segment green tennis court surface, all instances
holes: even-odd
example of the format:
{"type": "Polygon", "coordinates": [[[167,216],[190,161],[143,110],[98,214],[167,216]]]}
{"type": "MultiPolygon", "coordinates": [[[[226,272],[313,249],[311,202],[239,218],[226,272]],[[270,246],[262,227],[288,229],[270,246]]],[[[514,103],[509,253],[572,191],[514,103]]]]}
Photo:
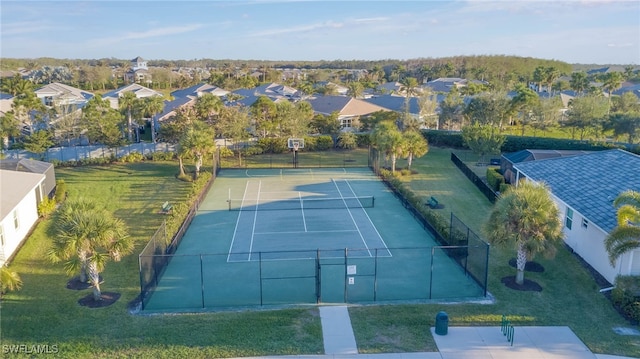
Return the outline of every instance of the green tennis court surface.
{"type": "MultiPolygon", "coordinates": [[[[389,189],[367,168],[315,168],[311,169],[275,169],[221,170],[195,216],[174,255],[162,258],[169,261],[151,293],[146,296],[144,309],[153,311],[210,309],[272,305],[331,303],[371,303],[376,302],[481,297],[484,291],[447,252],[452,250],[438,246],[431,236],[409,213],[389,189]]],[[[156,260],[147,258],[146,264],[156,260]]]]}

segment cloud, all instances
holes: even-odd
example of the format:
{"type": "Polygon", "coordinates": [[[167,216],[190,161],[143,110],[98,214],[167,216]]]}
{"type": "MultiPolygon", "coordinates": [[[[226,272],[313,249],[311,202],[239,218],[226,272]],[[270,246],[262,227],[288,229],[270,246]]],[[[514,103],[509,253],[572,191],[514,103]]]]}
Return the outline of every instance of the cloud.
{"type": "Polygon", "coordinates": [[[206,25],[200,24],[193,24],[182,26],[160,27],[140,32],[129,32],[121,35],[94,40],[93,42],[102,45],[107,44],[111,44],[129,40],[144,39],[191,32],[204,27],[206,25]]]}
{"type": "Polygon", "coordinates": [[[24,22],[4,23],[2,26],[2,35],[14,35],[21,34],[34,33],[51,30],[52,26],[40,21],[22,21],[24,22]]]}
{"type": "Polygon", "coordinates": [[[282,28],[269,29],[262,31],[260,31],[249,34],[250,37],[260,37],[286,34],[293,33],[307,32],[330,28],[340,28],[344,26],[344,24],[339,22],[327,21],[328,22],[317,23],[306,25],[295,26],[282,28]]]}

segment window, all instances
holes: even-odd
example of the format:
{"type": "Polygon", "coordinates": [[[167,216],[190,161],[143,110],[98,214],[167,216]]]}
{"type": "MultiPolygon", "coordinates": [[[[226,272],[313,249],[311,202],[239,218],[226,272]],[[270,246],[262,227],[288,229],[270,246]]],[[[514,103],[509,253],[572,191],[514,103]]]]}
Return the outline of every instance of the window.
{"type": "Polygon", "coordinates": [[[587,219],[583,218],[582,221],[582,227],[585,229],[587,229],[589,224],[589,221],[587,219]]]}
{"type": "Polygon", "coordinates": [[[573,214],[573,210],[571,208],[567,208],[565,220],[565,227],[569,229],[572,229],[573,214]]]}
{"type": "Polygon", "coordinates": [[[19,222],[17,210],[14,210],[13,213],[14,226],[16,230],[19,228],[19,222]]]}

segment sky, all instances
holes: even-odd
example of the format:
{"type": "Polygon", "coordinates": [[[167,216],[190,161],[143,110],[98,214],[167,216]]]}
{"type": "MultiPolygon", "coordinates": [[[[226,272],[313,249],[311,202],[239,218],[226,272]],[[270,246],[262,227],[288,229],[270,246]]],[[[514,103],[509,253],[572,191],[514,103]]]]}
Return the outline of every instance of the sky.
{"type": "Polygon", "coordinates": [[[96,59],[103,58],[132,59],[139,56],[146,60],[178,60],[211,59],[290,61],[411,59],[482,55],[508,55],[556,60],[574,64],[640,64],[640,0],[611,1],[607,0],[521,1],[517,0],[423,1],[360,0],[320,1],[269,0],[259,1],[178,1],[158,0],[136,1],[60,1],[0,0],[0,58],[27,58],[50,57],[64,59],[96,59]]]}

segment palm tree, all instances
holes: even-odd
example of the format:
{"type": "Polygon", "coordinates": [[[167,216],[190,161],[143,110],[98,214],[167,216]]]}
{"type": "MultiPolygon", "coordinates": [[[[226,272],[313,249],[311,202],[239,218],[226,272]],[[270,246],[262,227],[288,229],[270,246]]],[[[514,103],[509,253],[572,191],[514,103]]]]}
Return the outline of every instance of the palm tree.
{"type": "Polygon", "coordinates": [[[411,169],[412,162],[414,158],[420,158],[428,152],[428,144],[426,140],[419,131],[410,130],[403,133],[403,144],[402,151],[403,155],[407,156],[407,161],[408,169],[411,169]]]}
{"type": "Polygon", "coordinates": [[[20,134],[19,126],[19,122],[15,117],[13,112],[9,111],[0,117],[0,137],[1,141],[0,145],[0,149],[5,149],[9,144],[9,138],[14,137],[20,134]]]}
{"type": "Polygon", "coordinates": [[[142,112],[143,116],[151,118],[151,128],[152,142],[155,143],[155,123],[156,119],[155,116],[163,111],[165,106],[164,99],[160,96],[152,96],[143,98],[140,104],[140,109],[142,112]]]}
{"type": "Polygon", "coordinates": [[[605,240],[605,247],[609,255],[610,264],[614,265],[617,259],[624,254],[640,247],[640,192],[629,190],[622,193],[614,200],[613,204],[617,209],[617,216],[618,226],[611,231],[605,240]]]}
{"type": "Polygon", "coordinates": [[[61,207],[54,225],[56,235],[54,237],[53,244],[48,253],[50,259],[54,262],[65,261],[64,266],[68,274],[80,273],[80,281],[86,282],[88,280],[92,284],[94,300],[101,301],[100,274],[104,269],[106,262],[110,259],[118,261],[125,255],[130,253],[133,249],[133,242],[128,235],[124,222],[116,218],[112,214],[97,203],[86,199],[80,199],[73,201],[68,201],[61,207]]]}
{"type": "Polygon", "coordinates": [[[613,92],[619,88],[624,80],[622,73],[618,72],[610,72],[605,75],[603,81],[603,88],[607,91],[608,95],[608,106],[610,110],[611,104],[611,96],[612,92],[613,92]]]}
{"type": "Polygon", "coordinates": [[[179,152],[184,155],[194,157],[195,159],[195,174],[194,179],[198,178],[203,162],[205,156],[212,153],[215,149],[214,131],[213,128],[200,121],[196,121],[193,126],[189,127],[180,140],[179,145],[179,152]]]}
{"type": "Polygon", "coordinates": [[[559,210],[551,198],[547,186],[527,181],[523,181],[513,188],[507,191],[498,198],[491,212],[488,221],[483,225],[483,230],[490,243],[501,246],[515,246],[517,251],[517,268],[516,283],[520,285],[524,284],[524,270],[526,262],[532,259],[538,253],[544,253],[552,256],[555,252],[555,242],[562,240],[563,236],[562,227],[559,217],[559,210]]]}
{"type": "Polygon", "coordinates": [[[126,113],[127,117],[127,138],[129,142],[132,142],[132,130],[131,132],[132,124],[132,119],[133,113],[136,108],[138,103],[138,99],[134,92],[124,92],[119,98],[119,106],[120,110],[126,113]]]}
{"type": "Polygon", "coordinates": [[[390,121],[383,121],[375,126],[372,132],[372,143],[380,152],[385,153],[386,157],[391,159],[391,169],[392,175],[395,171],[397,156],[402,153],[403,143],[404,140],[402,134],[394,123],[390,121]]]}
{"type": "Polygon", "coordinates": [[[19,275],[5,266],[0,268],[0,297],[7,291],[19,290],[22,286],[22,281],[19,275]]]}

